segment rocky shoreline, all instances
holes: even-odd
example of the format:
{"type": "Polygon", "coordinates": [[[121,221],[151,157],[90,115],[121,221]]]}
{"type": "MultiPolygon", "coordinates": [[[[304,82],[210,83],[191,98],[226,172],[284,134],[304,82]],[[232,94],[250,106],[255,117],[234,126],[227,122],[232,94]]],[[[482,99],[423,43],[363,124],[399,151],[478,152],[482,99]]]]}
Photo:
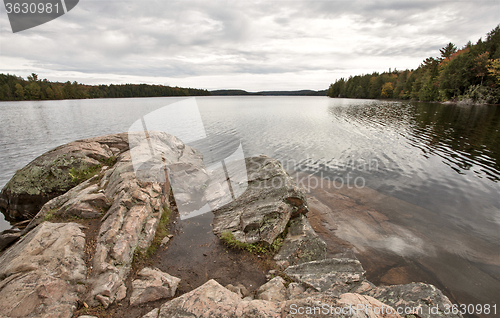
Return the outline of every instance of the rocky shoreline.
{"type": "Polygon", "coordinates": [[[0,194],[0,208],[11,218],[31,220],[23,230],[10,230],[0,233],[0,308],[0,317],[73,317],[79,308],[107,307],[127,300],[130,307],[163,302],[146,314],[132,317],[317,317],[328,315],[335,317],[413,317],[462,317],[445,310],[453,304],[433,285],[418,283],[377,287],[366,279],[363,267],[357,259],[344,257],[327,258],[327,245],[314,231],[307,219],[308,206],[304,190],[299,188],[276,160],[263,156],[246,159],[248,183],[243,194],[233,201],[214,210],[213,233],[219,237],[228,232],[240,243],[258,246],[277,245],[279,249],[274,257],[277,270],[271,270],[268,275],[269,281],[253,291],[241,284],[222,285],[208,276],[205,284],[181,295],[175,293],[181,280],[174,275],[149,266],[132,272],[136,258],[155,252],[161,242],[167,245],[168,237],[162,229],[175,203],[169,184],[174,181],[184,199],[194,192],[208,191],[211,203],[224,200],[218,184],[208,183],[209,173],[204,168],[201,154],[175,137],[164,133],[149,134],[163,155],[163,165],[168,166],[171,175],[162,181],[137,179],[131,154],[148,154],[148,147],[137,145],[130,150],[128,134],[117,134],[76,141],[59,147],[39,157],[15,174],[0,194]]]}

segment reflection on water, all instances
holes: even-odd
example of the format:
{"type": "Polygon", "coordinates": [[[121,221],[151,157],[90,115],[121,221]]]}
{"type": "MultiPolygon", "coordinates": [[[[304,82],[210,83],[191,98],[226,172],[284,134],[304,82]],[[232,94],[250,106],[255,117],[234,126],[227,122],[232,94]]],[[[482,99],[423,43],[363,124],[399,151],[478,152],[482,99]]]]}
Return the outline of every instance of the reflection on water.
{"type": "MultiPolygon", "coordinates": [[[[304,170],[326,178],[361,178],[367,187],[385,195],[409,203],[434,215],[432,226],[480,245],[500,247],[500,133],[500,108],[496,106],[467,106],[387,101],[336,99],[321,97],[199,97],[197,101],[205,130],[215,141],[209,150],[217,158],[225,152],[227,147],[218,136],[232,136],[241,141],[245,156],[264,154],[282,161],[286,168],[304,170]]],[[[46,151],[64,143],[83,138],[126,131],[138,118],[164,106],[180,100],[182,98],[136,98],[128,99],[49,101],[29,102],[0,102],[0,188],[8,181],[15,171],[46,151]]],[[[438,242],[456,258],[468,262],[476,259],[472,249],[462,247],[457,239],[438,242]]],[[[389,238],[394,250],[404,253],[407,238],[403,235],[389,238]]],[[[483,268],[498,283],[498,264],[490,265],[483,268]]],[[[394,215],[404,212],[393,206],[394,215]]],[[[493,248],[490,252],[498,255],[498,249],[493,248]]],[[[0,230],[7,225],[2,222],[0,230]]]]}
{"type": "Polygon", "coordinates": [[[421,150],[423,157],[429,159],[431,155],[436,155],[442,158],[444,164],[460,174],[470,170],[481,178],[485,177],[493,181],[500,181],[500,108],[495,106],[448,105],[433,103],[413,103],[377,102],[369,103],[347,107],[330,107],[330,113],[338,119],[373,127],[390,128],[408,140],[411,145],[421,150]]]}

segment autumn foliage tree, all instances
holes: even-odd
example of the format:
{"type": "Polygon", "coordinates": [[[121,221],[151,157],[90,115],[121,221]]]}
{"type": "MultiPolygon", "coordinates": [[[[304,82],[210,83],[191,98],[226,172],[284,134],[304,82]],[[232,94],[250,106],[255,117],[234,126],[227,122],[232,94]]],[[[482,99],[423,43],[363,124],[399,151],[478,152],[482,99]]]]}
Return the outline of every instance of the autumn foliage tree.
{"type": "Polygon", "coordinates": [[[478,103],[500,103],[500,24],[486,35],[486,40],[479,39],[475,45],[469,41],[463,48],[459,49],[451,42],[439,50],[440,56],[436,58],[432,57],[426,58],[417,69],[413,70],[398,71],[352,76],[346,79],[342,78],[330,85],[327,96],[334,97],[363,98],[390,98],[407,99],[423,101],[471,100],[478,103]]]}

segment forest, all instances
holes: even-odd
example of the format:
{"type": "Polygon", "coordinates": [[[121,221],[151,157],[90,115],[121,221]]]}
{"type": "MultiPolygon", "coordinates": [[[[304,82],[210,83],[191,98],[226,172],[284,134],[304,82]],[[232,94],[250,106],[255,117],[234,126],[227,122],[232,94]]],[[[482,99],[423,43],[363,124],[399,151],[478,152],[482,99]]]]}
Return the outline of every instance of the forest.
{"type": "Polygon", "coordinates": [[[79,83],[67,81],[66,83],[52,82],[46,79],[40,80],[37,74],[33,73],[25,79],[21,77],[9,74],[0,74],[0,100],[46,100],[69,99],[104,98],[148,97],[175,96],[206,96],[211,94],[208,90],[165,86],[161,85],[136,84],[104,85],[87,85],[79,83]]]}
{"type": "Polygon", "coordinates": [[[474,45],[469,41],[466,45],[459,49],[452,42],[440,49],[440,57],[428,57],[415,69],[401,71],[397,70],[381,73],[375,72],[371,74],[352,76],[346,79],[342,78],[330,85],[327,95],[332,97],[382,99],[401,99],[421,101],[436,101],[441,102],[445,101],[484,104],[500,104],[500,24],[486,35],[486,40],[479,39],[474,45]]]}

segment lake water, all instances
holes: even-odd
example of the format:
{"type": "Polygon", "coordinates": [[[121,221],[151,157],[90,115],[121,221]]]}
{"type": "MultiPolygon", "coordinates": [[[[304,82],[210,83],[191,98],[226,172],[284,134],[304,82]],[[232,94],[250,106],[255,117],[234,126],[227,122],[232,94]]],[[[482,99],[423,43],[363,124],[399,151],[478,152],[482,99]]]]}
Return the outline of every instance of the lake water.
{"type": "MultiPolygon", "coordinates": [[[[209,136],[229,136],[240,139],[246,156],[262,154],[281,160],[288,169],[300,169],[326,178],[354,182],[352,186],[365,186],[387,195],[431,211],[437,215],[437,226],[458,236],[463,234],[487,245],[494,255],[500,250],[500,106],[468,106],[390,101],[335,99],[324,97],[252,97],[201,97],[196,99],[205,130],[209,136]]],[[[43,153],[59,145],[78,139],[126,131],[137,119],[164,106],[183,100],[183,98],[133,98],[124,99],[0,102],[0,188],[4,186],[16,171],[43,153]]],[[[496,285],[500,287],[499,263],[487,265],[481,269],[496,285]]],[[[472,258],[460,242],[450,249],[464,260],[472,258]]],[[[223,153],[225,144],[213,144],[213,151],[223,153]]],[[[9,225],[1,220],[0,231],[9,225]]],[[[495,296],[497,300],[500,293],[497,287],[495,296]]]]}

